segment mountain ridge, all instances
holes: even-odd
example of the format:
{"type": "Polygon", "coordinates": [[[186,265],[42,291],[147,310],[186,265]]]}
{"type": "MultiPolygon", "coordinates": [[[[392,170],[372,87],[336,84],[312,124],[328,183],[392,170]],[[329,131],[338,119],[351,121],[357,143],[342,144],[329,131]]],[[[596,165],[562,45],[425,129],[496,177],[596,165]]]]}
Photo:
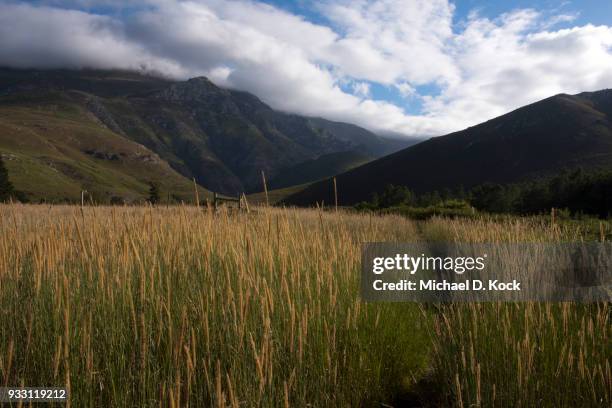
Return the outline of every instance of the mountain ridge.
{"type": "MultiPolygon", "coordinates": [[[[337,176],[340,204],[347,205],[370,199],[373,193],[382,191],[386,184],[403,185],[419,193],[436,190],[466,188],[487,182],[508,183],[551,174],[565,168],[612,168],[612,90],[603,90],[575,95],[559,94],[520,108],[501,116],[472,127],[443,136],[433,138],[364,165],[337,176]]],[[[333,195],[329,180],[324,180],[288,197],[285,203],[303,205],[322,201],[331,202],[333,195]]]]}
{"type": "Polygon", "coordinates": [[[187,81],[177,81],[126,71],[82,70],[23,70],[0,68],[0,107],[26,109],[34,116],[36,109],[51,111],[55,109],[80,112],[83,123],[92,122],[114,134],[143,146],[168,163],[173,170],[189,180],[193,178],[201,185],[211,190],[226,194],[255,191],[261,188],[261,170],[271,179],[288,166],[316,159],[327,154],[350,151],[378,158],[409,143],[380,137],[362,128],[352,125],[276,111],[252,94],[218,87],[205,77],[193,78],[187,81]]]}

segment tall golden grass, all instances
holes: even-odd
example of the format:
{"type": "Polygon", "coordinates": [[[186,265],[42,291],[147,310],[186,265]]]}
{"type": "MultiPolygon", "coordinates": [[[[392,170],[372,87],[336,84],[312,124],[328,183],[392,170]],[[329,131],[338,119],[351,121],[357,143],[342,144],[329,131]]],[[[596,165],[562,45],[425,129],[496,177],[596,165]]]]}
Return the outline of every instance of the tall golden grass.
{"type": "Polygon", "coordinates": [[[0,300],[2,327],[0,334],[0,380],[4,385],[48,386],[53,385],[70,387],[72,406],[336,406],[349,406],[388,401],[417,377],[426,365],[427,336],[418,306],[364,305],[358,298],[360,243],[369,240],[411,240],[415,232],[411,223],[399,217],[382,218],[311,211],[263,209],[256,214],[215,214],[190,207],[162,208],[95,208],[24,206],[0,206],[0,300]]]}
{"type": "MultiPolygon", "coordinates": [[[[610,363],[612,355],[610,308],[609,303],[580,304],[568,303],[499,303],[448,304],[440,308],[434,323],[433,362],[435,377],[434,381],[443,398],[437,402],[441,405],[465,407],[607,407],[612,406],[612,375],[610,363]]],[[[539,219],[508,219],[494,223],[486,220],[456,220],[434,219],[423,227],[423,238],[427,240],[441,240],[464,243],[519,242],[568,242],[585,240],[584,229],[574,224],[558,225],[539,219]]]]}
{"type": "Polygon", "coordinates": [[[193,207],[133,208],[1,205],[0,216],[0,386],[66,386],[71,390],[71,406],[263,406],[391,406],[411,390],[436,397],[423,402],[445,406],[609,406],[611,393],[609,305],[605,304],[580,306],[572,304],[480,304],[421,307],[415,304],[362,304],[358,294],[361,243],[374,241],[459,240],[478,242],[579,239],[579,234],[521,220],[506,222],[433,220],[417,224],[396,216],[377,216],[315,210],[260,208],[251,214],[204,211],[193,207]]]}

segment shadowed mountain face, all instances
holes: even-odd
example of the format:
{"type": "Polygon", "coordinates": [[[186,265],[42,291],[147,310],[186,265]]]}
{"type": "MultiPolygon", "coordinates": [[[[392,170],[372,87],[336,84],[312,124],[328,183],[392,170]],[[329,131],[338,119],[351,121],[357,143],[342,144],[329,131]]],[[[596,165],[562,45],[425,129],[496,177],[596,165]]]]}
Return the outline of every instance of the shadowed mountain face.
{"type": "MultiPolygon", "coordinates": [[[[55,70],[45,71],[0,69],[0,107],[25,110],[34,115],[35,109],[50,110],[78,110],[82,122],[92,123],[119,138],[141,145],[158,156],[174,170],[187,179],[195,178],[199,184],[211,190],[227,194],[261,189],[261,171],[265,171],[269,180],[278,176],[280,171],[298,163],[312,161],[323,155],[348,151],[368,157],[379,157],[407,146],[403,142],[382,138],[364,129],[352,125],[305,117],[275,111],[251,94],[219,88],[205,78],[195,78],[181,83],[134,73],[115,71],[77,71],[55,70]]],[[[318,174],[305,180],[310,181],[320,178],[318,174]]]]}
{"type": "MultiPolygon", "coordinates": [[[[461,186],[466,188],[486,182],[505,183],[519,181],[534,177],[553,174],[564,168],[612,168],[612,90],[574,95],[558,95],[519,109],[508,114],[468,129],[426,141],[349,171],[337,177],[340,204],[347,205],[370,199],[373,193],[382,190],[386,184],[404,185],[417,192],[457,188],[461,186]]],[[[328,203],[333,202],[333,189],[328,179],[314,184],[288,198],[286,202],[303,205],[324,201],[328,203]]]]}
{"type": "Polygon", "coordinates": [[[372,158],[358,152],[351,151],[345,152],[333,153],[321,156],[316,159],[300,163],[280,170],[280,174],[268,183],[270,189],[280,189],[292,186],[302,185],[302,184],[323,179],[331,175],[339,174],[366,163],[372,160],[372,158]]]}

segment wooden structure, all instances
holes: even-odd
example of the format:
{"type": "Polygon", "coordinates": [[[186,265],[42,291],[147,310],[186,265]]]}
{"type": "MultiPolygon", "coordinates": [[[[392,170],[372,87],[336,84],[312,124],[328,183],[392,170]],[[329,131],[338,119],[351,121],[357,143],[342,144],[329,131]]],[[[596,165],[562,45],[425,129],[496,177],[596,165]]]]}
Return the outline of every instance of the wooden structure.
{"type": "Polygon", "coordinates": [[[213,201],[214,209],[216,210],[218,209],[220,204],[225,203],[237,203],[238,209],[241,210],[243,206],[242,199],[242,195],[238,195],[237,197],[232,197],[222,196],[215,192],[213,194],[213,201]]]}

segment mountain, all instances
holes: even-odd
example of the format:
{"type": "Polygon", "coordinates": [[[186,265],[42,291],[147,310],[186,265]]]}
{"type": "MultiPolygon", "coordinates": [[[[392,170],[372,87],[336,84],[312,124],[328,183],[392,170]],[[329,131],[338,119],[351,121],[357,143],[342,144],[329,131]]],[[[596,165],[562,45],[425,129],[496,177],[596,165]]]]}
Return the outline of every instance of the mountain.
{"type": "MultiPolygon", "coordinates": [[[[54,171],[38,151],[41,147],[21,149],[14,142],[19,139],[26,143],[45,143],[50,139],[61,138],[61,148],[55,147],[54,154],[59,157],[69,151],[72,171],[60,171],[66,183],[81,184],[80,168],[75,163],[85,162],[89,165],[114,162],[107,157],[118,157],[117,163],[128,169],[131,165],[108,147],[108,140],[124,144],[129,151],[140,149],[160,164],[173,177],[188,180],[195,178],[200,185],[210,190],[230,194],[261,189],[261,170],[271,181],[288,167],[334,153],[350,152],[376,158],[405,147],[403,142],[381,137],[357,126],[275,111],[250,93],[219,88],[207,79],[202,77],[180,82],[132,72],[88,70],[26,70],[0,69],[0,125],[5,127],[4,141],[0,140],[0,152],[20,156],[37,168],[39,173],[54,171]],[[37,127],[40,122],[58,122],[44,133],[37,127]],[[19,125],[14,123],[14,112],[29,119],[19,125]],[[90,139],[85,147],[81,142],[83,135],[90,139]]],[[[16,181],[33,191],[38,187],[28,186],[27,175],[16,181]]],[[[317,173],[305,181],[315,181],[321,174],[317,173]]],[[[162,178],[160,171],[151,173],[153,178],[162,178]]],[[[139,183],[145,185],[144,178],[138,176],[139,183]]]]}
{"type": "MultiPolygon", "coordinates": [[[[147,198],[150,181],[160,184],[164,202],[168,196],[175,201],[194,201],[194,187],[192,182],[174,170],[154,152],[109,130],[80,105],[54,98],[44,101],[41,97],[13,104],[5,100],[0,105],[0,154],[9,172],[10,178],[16,189],[22,193],[30,200],[43,200],[51,202],[75,201],[81,199],[81,190],[86,190],[91,197],[98,202],[125,201],[130,202],[147,198]]],[[[203,199],[208,193],[201,187],[198,192],[203,199]]]]}
{"type": "Polygon", "coordinates": [[[312,160],[307,161],[281,169],[278,175],[268,183],[270,189],[281,189],[323,179],[327,177],[342,173],[373,160],[373,158],[359,152],[351,151],[347,152],[341,152],[324,155],[312,160]]]}
{"type": "MultiPolygon", "coordinates": [[[[339,201],[344,206],[370,199],[373,193],[381,191],[387,184],[404,185],[417,192],[457,188],[461,186],[467,188],[487,182],[508,183],[553,174],[564,168],[612,168],[612,89],[572,96],[563,94],[551,97],[476,126],[444,136],[431,139],[346,172],[337,177],[339,201]]],[[[285,203],[303,205],[324,201],[328,203],[333,202],[333,188],[330,179],[313,184],[287,198],[285,203]]]]}

